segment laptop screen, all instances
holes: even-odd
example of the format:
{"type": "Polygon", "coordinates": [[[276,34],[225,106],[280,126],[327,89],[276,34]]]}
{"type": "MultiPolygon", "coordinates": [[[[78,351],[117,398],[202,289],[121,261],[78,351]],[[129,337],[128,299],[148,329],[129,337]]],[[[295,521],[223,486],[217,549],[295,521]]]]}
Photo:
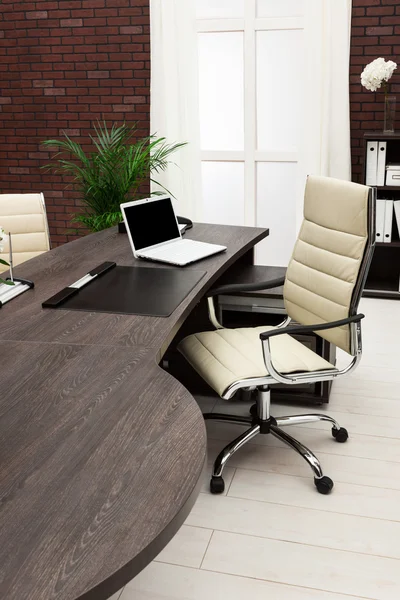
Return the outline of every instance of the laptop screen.
{"type": "Polygon", "coordinates": [[[179,238],[180,234],[171,200],[170,198],[160,198],[159,200],[135,204],[124,208],[124,211],[135,249],[138,250],[152,246],[160,243],[179,238]]]}

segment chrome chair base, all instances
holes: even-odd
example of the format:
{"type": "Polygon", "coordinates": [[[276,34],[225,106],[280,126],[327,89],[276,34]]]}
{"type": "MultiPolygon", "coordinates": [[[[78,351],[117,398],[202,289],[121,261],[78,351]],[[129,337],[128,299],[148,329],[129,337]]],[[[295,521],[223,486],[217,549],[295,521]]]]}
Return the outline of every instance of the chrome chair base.
{"type": "Polygon", "coordinates": [[[332,424],[332,434],[337,442],[342,443],[349,439],[346,429],[340,427],[334,419],[324,414],[297,415],[275,418],[269,415],[270,399],[270,391],[266,386],[258,389],[257,402],[257,411],[251,410],[252,417],[231,415],[218,413],[207,413],[203,415],[206,420],[215,420],[248,426],[248,429],[225,447],[219,454],[215,460],[210,485],[210,493],[222,493],[224,489],[224,482],[222,476],[223,471],[230,458],[245,444],[260,434],[272,434],[298,453],[310,466],[314,475],[314,483],[319,493],[326,494],[330,493],[334,485],[332,480],[324,475],[320,462],[311,450],[281,429],[281,427],[321,421],[326,421],[332,424]]]}

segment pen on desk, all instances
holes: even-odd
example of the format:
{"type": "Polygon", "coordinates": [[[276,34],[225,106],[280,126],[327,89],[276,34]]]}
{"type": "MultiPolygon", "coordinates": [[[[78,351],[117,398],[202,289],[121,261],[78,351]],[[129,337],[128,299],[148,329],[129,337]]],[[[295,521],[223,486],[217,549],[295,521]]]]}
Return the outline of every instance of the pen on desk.
{"type": "Polygon", "coordinates": [[[12,245],[11,232],[9,232],[9,258],[10,274],[10,278],[12,282],[14,282],[13,275],[13,264],[12,249],[12,245]]]}

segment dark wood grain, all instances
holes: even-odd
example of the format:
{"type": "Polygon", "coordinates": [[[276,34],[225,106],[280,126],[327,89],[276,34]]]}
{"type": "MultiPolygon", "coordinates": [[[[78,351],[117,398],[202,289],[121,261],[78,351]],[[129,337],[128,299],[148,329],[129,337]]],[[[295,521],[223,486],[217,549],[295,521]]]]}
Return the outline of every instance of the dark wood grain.
{"type": "Polygon", "coordinates": [[[174,378],[159,367],[158,363],[175,334],[206,291],[230,265],[242,257],[247,262],[252,246],[269,233],[265,229],[196,225],[190,233],[192,238],[227,244],[228,252],[197,263],[193,267],[207,271],[206,275],[169,318],[157,318],[42,309],[41,302],[107,259],[122,265],[134,264],[127,237],[110,230],[80,239],[25,263],[15,269],[15,275],[32,279],[36,287],[0,309],[0,362],[1,368],[0,427],[0,600],[105,600],[124,585],[151,561],[174,535],[186,518],[200,489],[206,454],[206,437],[202,415],[192,395],[174,378]]]}
{"type": "Polygon", "coordinates": [[[268,235],[268,230],[256,228],[197,224],[186,235],[191,238],[225,245],[229,248],[225,253],[197,262],[184,269],[198,269],[207,271],[207,275],[191,292],[169,318],[117,315],[102,313],[78,313],[74,311],[42,309],[41,303],[104,261],[114,261],[119,265],[143,265],[147,267],[152,263],[134,260],[126,234],[118,234],[116,228],[86,237],[65,245],[28,262],[15,269],[15,275],[33,280],[36,288],[22,295],[0,310],[0,339],[43,341],[49,342],[130,346],[143,345],[150,347],[158,347],[160,359],[184,320],[196,303],[221,275],[227,269],[259,241],[268,235]]]}
{"type": "MultiPolygon", "coordinates": [[[[223,274],[219,281],[219,285],[244,284],[248,284],[274,280],[286,276],[286,268],[282,267],[251,265],[243,267],[235,264],[223,274]]],[[[231,294],[237,296],[273,298],[283,298],[283,285],[275,288],[231,294]]]]}
{"type": "Polygon", "coordinates": [[[373,131],[371,132],[366,132],[364,135],[364,139],[369,140],[400,140],[400,135],[399,131],[393,132],[373,131]]]}
{"type": "Polygon", "coordinates": [[[0,347],[0,363],[2,367],[2,392],[0,402],[0,480],[1,484],[0,537],[0,597],[4,600],[33,600],[89,598],[103,599],[115,592],[150,562],[176,532],[187,516],[198,492],[206,453],[206,436],[201,412],[188,391],[176,380],[154,364],[154,351],[146,349],[17,342],[10,342],[0,347]]]}

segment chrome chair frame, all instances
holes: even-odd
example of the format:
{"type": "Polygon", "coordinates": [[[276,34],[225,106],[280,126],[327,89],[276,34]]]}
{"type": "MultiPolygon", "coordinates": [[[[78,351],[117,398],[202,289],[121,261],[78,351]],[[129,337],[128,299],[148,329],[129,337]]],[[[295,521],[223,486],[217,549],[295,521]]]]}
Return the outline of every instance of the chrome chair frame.
{"type": "MultiPolygon", "coordinates": [[[[260,336],[264,360],[268,376],[240,380],[235,382],[225,390],[221,398],[229,400],[238,390],[257,391],[256,402],[249,417],[216,413],[205,413],[205,419],[251,426],[222,450],[215,460],[210,485],[211,493],[221,493],[224,489],[222,474],[225,466],[230,458],[245,444],[259,434],[272,434],[298,453],[306,461],[313,471],[315,484],[319,493],[328,494],[333,488],[333,481],[324,475],[320,462],[311,450],[281,429],[281,427],[324,421],[331,423],[333,437],[339,442],[344,442],[349,438],[346,429],[340,427],[336,420],[325,414],[316,414],[292,415],[275,418],[270,414],[270,386],[277,383],[292,385],[333,380],[348,374],[356,369],[362,357],[362,342],[361,321],[365,316],[356,312],[372,259],[375,243],[375,219],[376,189],[372,188],[369,195],[368,205],[369,217],[368,238],[352,300],[349,317],[340,321],[308,326],[298,325],[290,326],[291,319],[288,317],[272,331],[263,332],[260,336]],[[316,332],[337,327],[349,324],[350,330],[350,343],[352,360],[345,368],[310,372],[301,372],[288,375],[278,372],[272,362],[270,338],[277,335],[316,332]]],[[[284,284],[284,279],[245,285],[236,284],[217,287],[210,291],[208,299],[209,319],[216,329],[223,329],[216,316],[214,298],[224,294],[273,288],[284,284]]]]}

